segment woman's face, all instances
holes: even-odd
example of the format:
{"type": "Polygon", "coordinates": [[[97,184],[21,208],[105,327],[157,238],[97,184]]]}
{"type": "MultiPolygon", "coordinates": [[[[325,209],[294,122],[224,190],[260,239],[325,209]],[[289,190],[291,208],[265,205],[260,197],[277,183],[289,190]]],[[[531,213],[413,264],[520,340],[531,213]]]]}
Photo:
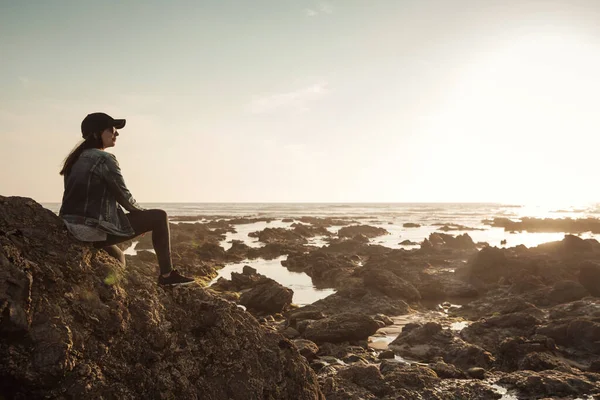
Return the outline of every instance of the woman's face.
{"type": "Polygon", "coordinates": [[[116,143],[116,139],[119,134],[116,128],[112,127],[108,128],[102,132],[101,137],[102,141],[102,145],[104,149],[111,147],[114,147],[116,143]]]}

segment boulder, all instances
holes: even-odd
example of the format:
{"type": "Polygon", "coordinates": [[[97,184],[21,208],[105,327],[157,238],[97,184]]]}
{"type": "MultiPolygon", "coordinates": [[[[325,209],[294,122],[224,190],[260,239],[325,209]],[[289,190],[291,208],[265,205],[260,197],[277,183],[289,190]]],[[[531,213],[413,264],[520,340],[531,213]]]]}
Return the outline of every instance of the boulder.
{"type": "Polygon", "coordinates": [[[566,280],[555,283],[552,289],[548,294],[548,298],[551,304],[557,304],[566,303],[578,300],[590,295],[588,291],[581,283],[574,281],[566,280]]]}
{"type": "Polygon", "coordinates": [[[240,297],[240,303],[250,310],[271,313],[276,313],[281,312],[287,308],[291,304],[293,296],[293,291],[290,289],[272,280],[270,281],[256,286],[242,293],[240,297]]]}
{"type": "Polygon", "coordinates": [[[579,271],[579,281],[587,290],[592,295],[596,297],[600,297],[600,264],[593,262],[588,261],[581,263],[579,271]]]}
{"type": "Polygon", "coordinates": [[[314,373],[303,358],[292,348],[293,344],[277,333],[264,330],[252,316],[233,304],[217,297],[198,285],[175,288],[161,288],[156,283],[156,266],[133,260],[125,269],[105,252],[76,241],[70,236],[59,218],[30,199],[0,196],[0,377],[0,392],[4,398],[30,399],[43,398],[113,398],[126,399],[149,398],[229,399],[270,398],[313,400],[323,398],[314,373]]]}
{"type": "Polygon", "coordinates": [[[342,228],[338,231],[338,236],[341,238],[352,238],[358,235],[363,235],[368,238],[372,238],[380,236],[390,234],[386,229],[367,225],[352,225],[350,226],[346,226],[342,228]]]}
{"type": "Polygon", "coordinates": [[[292,341],[302,356],[304,356],[309,362],[316,358],[318,351],[319,353],[319,348],[314,342],[304,339],[296,339],[292,341]]]}
{"type": "Polygon", "coordinates": [[[378,325],[376,321],[369,316],[361,314],[342,313],[337,315],[319,320],[314,321],[308,325],[303,333],[303,337],[316,343],[330,342],[335,343],[349,341],[365,340],[377,331],[378,325]]]}
{"type": "Polygon", "coordinates": [[[419,300],[421,297],[419,291],[411,284],[390,271],[382,269],[371,268],[363,272],[363,279],[366,287],[377,290],[391,298],[412,301],[419,300]]]}

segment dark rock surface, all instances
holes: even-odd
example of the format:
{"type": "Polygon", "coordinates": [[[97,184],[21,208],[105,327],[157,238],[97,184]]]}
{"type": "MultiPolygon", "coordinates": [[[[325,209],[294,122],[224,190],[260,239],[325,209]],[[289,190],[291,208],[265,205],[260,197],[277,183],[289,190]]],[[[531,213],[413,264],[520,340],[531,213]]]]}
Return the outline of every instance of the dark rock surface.
{"type": "Polygon", "coordinates": [[[59,218],[30,199],[0,196],[0,393],[7,398],[29,399],[40,398],[114,398],[125,399],[148,398],[223,399],[322,399],[315,375],[293,345],[280,335],[263,329],[250,314],[244,312],[235,305],[212,295],[198,285],[166,290],[155,285],[157,272],[154,265],[140,261],[132,263],[125,270],[103,251],[78,243],[69,236],[59,218]]]}

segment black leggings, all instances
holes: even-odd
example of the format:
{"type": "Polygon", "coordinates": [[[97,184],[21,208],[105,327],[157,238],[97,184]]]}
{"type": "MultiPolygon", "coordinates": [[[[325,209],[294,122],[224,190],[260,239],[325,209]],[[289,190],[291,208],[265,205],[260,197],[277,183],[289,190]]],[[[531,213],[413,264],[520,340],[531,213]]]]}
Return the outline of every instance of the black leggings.
{"type": "Polygon", "coordinates": [[[134,235],[128,237],[112,235],[109,234],[106,241],[94,242],[94,247],[104,249],[110,255],[118,260],[125,266],[125,257],[123,253],[116,244],[130,240],[146,232],[152,231],[152,239],[153,247],[156,253],[161,274],[168,274],[172,269],[170,234],[168,218],[166,212],[160,209],[150,209],[152,210],[138,211],[126,214],[127,217],[134,231],[134,235]]]}

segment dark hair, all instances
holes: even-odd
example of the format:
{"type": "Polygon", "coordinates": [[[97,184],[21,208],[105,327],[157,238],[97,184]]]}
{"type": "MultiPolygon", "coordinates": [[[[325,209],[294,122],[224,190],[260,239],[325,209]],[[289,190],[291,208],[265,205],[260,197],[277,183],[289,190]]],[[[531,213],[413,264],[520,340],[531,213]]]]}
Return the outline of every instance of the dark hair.
{"type": "Polygon", "coordinates": [[[96,148],[102,148],[102,140],[100,136],[90,135],[84,141],[77,145],[65,159],[63,167],[60,172],[60,175],[68,176],[73,166],[83,151],[87,149],[96,148]]]}

